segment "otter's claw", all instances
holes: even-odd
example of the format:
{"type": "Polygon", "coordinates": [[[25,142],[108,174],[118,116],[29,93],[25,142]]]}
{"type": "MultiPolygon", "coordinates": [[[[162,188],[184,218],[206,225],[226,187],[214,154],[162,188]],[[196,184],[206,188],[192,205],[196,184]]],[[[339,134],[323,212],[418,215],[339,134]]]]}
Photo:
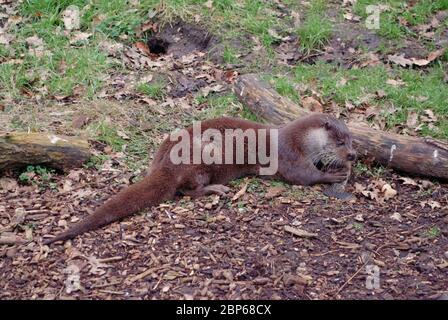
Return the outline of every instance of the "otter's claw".
{"type": "Polygon", "coordinates": [[[337,191],[332,188],[332,186],[331,186],[329,187],[328,187],[323,190],[323,194],[324,194],[329,197],[333,197],[343,201],[349,201],[355,198],[352,194],[344,191],[337,191]]]}

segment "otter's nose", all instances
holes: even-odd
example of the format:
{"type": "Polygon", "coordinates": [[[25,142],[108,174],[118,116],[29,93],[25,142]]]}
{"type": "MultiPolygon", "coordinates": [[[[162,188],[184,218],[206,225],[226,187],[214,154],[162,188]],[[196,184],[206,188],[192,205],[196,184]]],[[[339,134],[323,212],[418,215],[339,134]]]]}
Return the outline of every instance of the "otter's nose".
{"type": "Polygon", "coordinates": [[[348,154],[347,159],[349,161],[354,161],[356,158],[356,153],[352,152],[348,154]]]}

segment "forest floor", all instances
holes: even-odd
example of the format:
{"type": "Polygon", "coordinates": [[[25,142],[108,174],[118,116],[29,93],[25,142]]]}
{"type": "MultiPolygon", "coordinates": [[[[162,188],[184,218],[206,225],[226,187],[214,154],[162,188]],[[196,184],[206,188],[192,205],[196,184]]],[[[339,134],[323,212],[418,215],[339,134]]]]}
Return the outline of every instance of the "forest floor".
{"type": "Polygon", "coordinates": [[[88,138],[94,155],[84,167],[63,174],[36,165],[0,177],[0,299],[408,299],[413,298],[448,299],[448,184],[402,175],[386,168],[357,163],[348,188],[357,198],[348,203],[322,196],[321,187],[303,187],[255,178],[234,180],[228,197],[208,196],[193,201],[186,197],[167,202],[132,217],[61,244],[42,246],[42,240],[63,230],[93,212],[95,208],[120,189],[141,178],[161,142],[171,130],[189,125],[194,121],[226,115],[257,119],[232,93],[232,84],[238,75],[257,71],[281,94],[314,111],[325,111],[351,121],[369,122],[372,127],[402,134],[448,139],[448,4],[446,0],[405,1],[294,1],[116,0],[108,1],[66,0],[0,1],[0,129],[8,131],[46,131],[88,138]],[[381,11],[379,29],[365,28],[371,14],[365,7],[376,4],[381,11]],[[80,24],[76,27],[76,11],[66,9],[73,4],[80,8],[80,24]],[[302,232],[300,237],[288,231],[291,227],[302,232]]]}

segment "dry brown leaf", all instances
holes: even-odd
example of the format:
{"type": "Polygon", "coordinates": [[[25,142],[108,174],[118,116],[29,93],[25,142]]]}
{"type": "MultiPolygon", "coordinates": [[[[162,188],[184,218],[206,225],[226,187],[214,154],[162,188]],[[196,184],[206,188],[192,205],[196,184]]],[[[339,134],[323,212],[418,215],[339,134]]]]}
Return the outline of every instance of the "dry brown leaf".
{"type": "Polygon", "coordinates": [[[409,66],[413,64],[411,60],[404,57],[404,54],[398,55],[399,54],[395,54],[393,55],[388,55],[388,60],[396,64],[400,65],[404,67],[409,66]]]}
{"type": "Polygon", "coordinates": [[[36,35],[29,37],[25,39],[25,40],[28,45],[28,46],[36,48],[37,47],[43,47],[43,40],[39,37],[36,35]]]}
{"type": "Polygon", "coordinates": [[[265,198],[270,199],[274,198],[278,196],[287,189],[281,186],[276,186],[278,187],[272,187],[268,188],[266,194],[265,193],[265,198]]]}
{"type": "Polygon", "coordinates": [[[248,182],[246,182],[240,190],[233,196],[232,201],[235,201],[245,194],[247,190],[248,184],[248,182]]]}
{"type": "Polygon", "coordinates": [[[435,116],[434,112],[432,110],[428,109],[427,108],[424,112],[426,116],[422,117],[422,120],[425,122],[437,122],[438,120],[437,116],[435,116]]]}
{"type": "Polygon", "coordinates": [[[404,67],[409,66],[415,65],[418,66],[425,66],[429,64],[444,54],[445,50],[445,48],[443,48],[432,52],[428,55],[426,59],[410,58],[406,58],[405,59],[404,54],[399,55],[397,54],[388,56],[389,61],[400,65],[404,67]]]}
{"type": "Polygon", "coordinates": [[[83,114],[78,114],[80,115],[76,115],[73,117],[72,124],[73,128],[78,129],[82,128],[85,125],[89,122],[90,118],[87,116],[83,114]]]}
{"type": "Polygon", "coordinates": [[[400,213],[396,212],[395,212],[389,217],[393,220],[395,220],[399,222],[402,222],[402,218],[400,213]]]}
{"type": "Polygon", "coordinates": [[[396,196],[397,195],[397,191],[390,186],[390,184],[386,184],[388,183],[384,184],[381,190],[382,191],[384,196],[384,200],[388,200],[396,196]]]}
{"type": "Polygon", "coordinates": [[[318,100],[313,97],[309,96],[311,97],[305,97],[301,99],[302,104],[304,108],[313,112],[317,112],[322,113],[324,110],[322,105],[318,100]]]}
{"type": "Polygon", "coordinates": [[[427,58],[428,61],[431,62],[443,55],[446,49],[447,48],[443,48],[441,49],[440,49],[430,53],[427,58]]]}
{"type": "Polygon", "coordinates": [[[418,186],[417,182],[414,180],[410,178],[406,177],[400,177],[399,180],[403,181],[402,184],[405,185],[409,185],[418,186]]]}
{"type": "Polygon", "coordinates": [[[158,30],[158,24],[154,22],[150,21],[147,22],[142,24],[136,31],[136,35],[139,37],[144,33],[150,30],[152,30],[155,34],[158,30]]]}
{"type": "Polygon", "coordinates": [[[417,127],[418,123],[418,114],[415,112],[411,111],[410,113],[409,111],[406,122],[406,126],[411,129],[413,129],[417,127]]]}
{"type": "Polygon", "coordinates": [[[135,43],[135,47],[138,49],[144,54],[148,56],[150,56],[150,51],[147,44],[141,41],[139,41],[135,43]]]}
{"type": "Polygon", "coordinates": [[[425,200],[420,202],[420,206],[423,208],[427,205],[432,209],[441,208],[441,204],[439,202],[432,200],[425,200]]]}
{"type": "Polygon", "coordinates": [[[214,8],[213,7],[213,0],[209,0],[205,2],[204,5],[206,7],[210,9],[214,8]]]}
{"type": "Polygon", "coordinates": [[[65,29],[70,31],[72,30],[76,30],[80,28],[80,11],[78,6],[74,5],[70,5],[63,11],[62,16],[64,24],[65,29]]]}
{"type": "Polygon", "coordinates": [[[0,178],[0,190],[11,191],[13,191],[17,189],[18,187],[17,181],[11,178],[6,178],[0,178]]]}
{"type": "Polygon", "coordinates": [[[64,273],[68,275],[67,276],[65,281],[66,293],[68,294],[81,290],[82,288],[80,281],[80,268],[75,264],[73,263],[69,265],[64,269],[64,273]]]}
{"type": "Polygon", "coordinates": [[[14,38],[12,35],[6,33],[2,33],[0,30],[0,44],[3,45],[9,45],[14,38]]]}
{"type": "Polygon", "coordinates": [[[73,44],[79,42],[85,41],[92,36],[92,33],[82,32],[76,32],[71,38],[69,42],[71,44],[73,44]]]}
{"type": "Polygon", "coordinates": [[[405,82],[400,79],[396,80],[392,79],[388,79],[385,83],[393,86],[401,86],[405,84],[405,82]]]}

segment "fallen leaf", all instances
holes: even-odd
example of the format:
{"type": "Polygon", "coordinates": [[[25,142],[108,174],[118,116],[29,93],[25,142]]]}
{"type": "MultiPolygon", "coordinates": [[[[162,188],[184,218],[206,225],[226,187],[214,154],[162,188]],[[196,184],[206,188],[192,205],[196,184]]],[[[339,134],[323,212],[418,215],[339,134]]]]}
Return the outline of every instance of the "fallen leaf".
{"type": "Polygon", "coordinates": [[[135,43],[135,47],[141,51],[144,54],[148,56],[150,56],[150,52],[149,48],[147,44],[141,41],[139,41],[135,43]]]}
{"type": "Polygon", "coordinates": [[[36,35],[29,37],[25,39],[26,43],[30,46],[33,47],[43,47],[43,40],[39,37],[36,35]]]}
{"type": "Polygon", "coordinates": [[[381,191],[382,191],[384,195],[384,199],[387,200],[396,196],[397,192],[396,190],[392,188],[389,184],[386,183],[382,188],[381,191]]]}
{"type": "Polygon", "coordinates": [[[305,97],[301,99],[302,104],[304,108],[313,112],[317,112],[322,113],[324,110],[322,105],[318,100],[313,97],[309,96],[311,97],[305,97]]]}
{"type": "Polygon", "coordinates": [[[14,38],[12,35],[5,33],[1,33],[0,31],[0,44],[5,45],[9,45],[14,38]]]}
{"type": "Polygon", "coordinates": [[[92,33],[82,32],[76,32],[72,38],[70,39],[69,43],[72,44],[79,42],[81,42],[85,41],[90,37],[92,36],[92,33]]]}
{"type": "Polygon", "coordinates": [[[416,181],[412,179],[407,177],[401,177],[398,179],[404,182],[401,184],[408,185],[418,186],[417,182],[414,182],[416,181]]]}
{"type": "Polygon", "coordinates": [[[117,131],[117,135],[123,139],[126,140],[130,140],[130,138],[124,131],[118,130],[117,131]]]}
{"type": "Polygon", "coordinates": [[[399,54],[392,55],[388,55],[388,59],[392,62],[400,65],[404,67],[409,66],[415,65],[418,66],[425,66],[427,65],[438,58],[444,54],[445,50],[445,48],[441,49],[437,50],[428,54],[427,58],[425,59],[411,58],[406,58],[405,59],[404,54],[398,55],[399,54]]]}
{"type": "Polygon", "coordinates": [[[136,34],[138,38],[139,37],[144,33],[150,30],[152,30],[155,34],[158,30],[158,24],[154,22],[150,21],[145,23],[144,23],[136,30],[136,34]]]}
{"type": "Polygon", "coordinates": [[[78,115],[74,116],[73,121],[72,119],[72,124],[73,128],[78,129],[82,128],[85,125],[90,121],[89,117],[83,114],[78,115]]]}
{"type": "Polygon", "coordinates": [[[396,80],[392,79],[388,79],[385,83],[393,86],[401,86],[405,84],[405,82],[404,82],[400,79],[396,80]]]}
{"type": "Polygon", "coordinates": [[[4,177],[6,178],[0,178],[0,190],[11,191],[13,191],[17,189],[18,188],[18,184],[16,180],[11,178],[8,178],[4,177]]]}
{"type": "Polygon", "coordinates": [[[80,268],[75,264],[70,264],[64,269],[64,273],[67,274],[66,280],[65,281],[66,293],[68,294],[81,290],[82,288],[80,281],[80,268]]]}
{"type": "Polygon", "coordinates": [[[90,265],[90,273],[96,275],[104,275],[106,272],[107,271],[103,269],[105,268],[109,268],[110,266],[102,262],[94,256],[90,256],[88,259],[88,261],[90,265]]]}
{"type": "Polygon", "coordinates": [[[246,182],[240,190],[233,196],[232,201],[235,201],[245,194],[247,190],[248,184],[248,182],[246,182]]]}
{"type": "Polygon", "coordinates": [[[406,126],[411,129],[413,129],[417,127],[418,123],[418,114],[415,112],[411,111],[410,113],[409,111],[406,122],[406,126]]]}
{"type": "Polygon", "coordinates": [[[428,61],[431,62],[443,55],[446,49],[447,48],[443,48],[441,49],[440,49],[430,53],[427,58],[428,61]]]}
{"type": "Polygon", "coordinates": [[[210,9],[214,8],[213,7],[213,0],[209,0],[205,2],[204,5],[206,7],[210,9]]]}
{"type": "Polygon", "coordinates": [[[389,217],[393,220],[395,220],[399,222],[402,222],[401,214],[397,212],[395,212],[389,217]]]}
{"type": "Polygon", "coordinates": [[[284,187],[280,186],[276,187],[272,187],[268,188],[266,193],[264,198],[271,199],[276,197],[286,190],[284,187]]]}
{"type": "Polygon", "coordinates": [[[404,54],[398,55],[399,54],[396,54],[392,55],[388,55],[388,60],[394,63],[404,67],[409,66],[413,64],[411,60],[404,57],[404,54]]]}
{"type": "Polygon", "coordinates": [[[438,120],[437,116],[435,116],[433,111],[429,109],[425,109],[424,112],[426,116],[421,119],[425,122],[437,122],[438,120]]]}
{"type": "Polygon", "coordinates": [[[431,207],[431,209],[441,208],[441,204],[439,202],[432,200],[425,200],[420,202],[420,206],[423,208],[427,205],[431,207]]]}
{"type": "Polygon", "coordinates": [[[62,15],[65,29],[69,31],[74,30],[76,30],[80,28],[80,11],[78,6],[74,5],[70,5],[63,11],[62,15]]]}

